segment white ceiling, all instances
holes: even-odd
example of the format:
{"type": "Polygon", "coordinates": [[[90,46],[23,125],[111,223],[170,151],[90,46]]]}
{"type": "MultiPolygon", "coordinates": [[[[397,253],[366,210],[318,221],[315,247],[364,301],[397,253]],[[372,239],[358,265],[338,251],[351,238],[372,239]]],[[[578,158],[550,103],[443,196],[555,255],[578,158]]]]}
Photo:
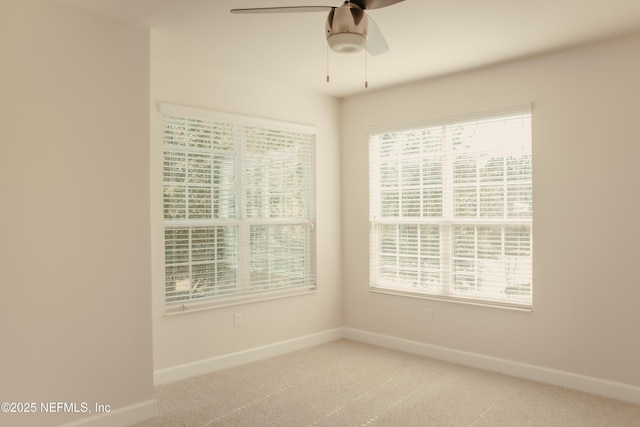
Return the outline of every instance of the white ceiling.
{"type": "MultiPolygon", "coordinates": [[[[391,50],[381,55],[367,57],[369,90],[414,80],[441,75],[640,30],[640,0],[407,0],[389,7],[368,11],[384,33],[391,50]]],[[[365,53],[347,55],[330,52],[328,57],[331,82],[327,84],[327,52],[324,31],[326,12],[291,14],[233,15],[228,12],[232,8],[321,5],[338,6],[342,0],[53,0],[163,32],[188,47],[189,52],[211,65],[236,75],[285,82],[302,89],[342,97],[364,91],[365,71],[365,53]]]]}

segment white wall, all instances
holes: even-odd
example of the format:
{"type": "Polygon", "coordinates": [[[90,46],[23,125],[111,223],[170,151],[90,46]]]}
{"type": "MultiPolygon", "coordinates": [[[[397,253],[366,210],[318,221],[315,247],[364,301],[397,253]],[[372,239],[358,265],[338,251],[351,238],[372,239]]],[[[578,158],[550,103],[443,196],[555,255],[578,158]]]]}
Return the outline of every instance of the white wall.
{"type": "Polygon", "coordinates": [[[208,58],[192,54],[189,41],[158,31],[151,31],[151,160],[152,224],[154,365],[157,371],[195,363],[215,357],[327,331],[342,326],[340,228],[340,164],[338,101],[329,97],[304,93],[285,85],[262,81],[255,70],[249,70],[253,76],[227,75],[219,71],[214,50],[208,58]],[[318,246],[317,251],[318,291],[314,294],[170,316],[164,315],[164,295],[162,203],[162,116],[157,109],[160,102],[203,108],[238,114],[312,125],[317,128],[317,218],[318,246]],[[241,327],[233,328],[233,315],[241,311],[243,319],[241,327]]]}
{"type": "MultiPolygon", "coordinates": [[[[133,418],[119,418],[132,422],[153,414],[155,406],[153,399],[150,282],[149,155],[149,112],[148,107],[149,31],[130,28],[60,6],[33,0],[0,0],[0,279],[0,402],[35,402],[40,413],[40,402],[70,402],[109,405],[114,414],[135,407],[133,418]]],[[[83,418],[90,414],[0,414],[0,425],[54,425],[83,418]]]]}
{"type": "Polygon", "coordinates": [[[640,341],[637,330],[640,320],[640,275],[638,271],[640,200],[638,186],[640,182],[638,120],[640,92],[640,35],[593,45],[349,98],[343,102],[343,281],[345,289],[345,326],[352,328],[612,381],[640,387],[640,341]],[[534,312],[522,312],[371,293],[368,289],[368,247],[367,126],[413,120],[522,104],[533,101],[534,199],[534,312]],[[425,323],[425,308],[433,308],[433,322],[425,323]]]}

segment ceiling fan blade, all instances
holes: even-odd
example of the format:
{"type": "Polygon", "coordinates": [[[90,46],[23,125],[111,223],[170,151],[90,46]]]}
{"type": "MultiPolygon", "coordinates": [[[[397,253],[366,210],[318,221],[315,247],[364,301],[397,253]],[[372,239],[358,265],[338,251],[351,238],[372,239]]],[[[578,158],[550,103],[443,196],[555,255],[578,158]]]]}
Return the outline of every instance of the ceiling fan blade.
{"type": "Polygon", "coordinates": [[[271,7],[257,8],[235,9],[231,9],[230,12],[234,14],[245,14],[268,13],[292,13],[309,12],[328,11],[332,9],[332,6],[294,6],[290,7],[271,7]]]}
{"type": "Polygon", "coordinates": [[[373,19],[368,15],[368,35],[366,49],[370,54],[375,56],[386,52],[390,49],[380,29],[373,19]]]}
{"type": "Polygon", "coordinates": [[[370,10],[373,9],[378,9],[386,7],[403,1],[405,0],[351,0],[351,3],[358,5],[362,9],[370,10]]]}

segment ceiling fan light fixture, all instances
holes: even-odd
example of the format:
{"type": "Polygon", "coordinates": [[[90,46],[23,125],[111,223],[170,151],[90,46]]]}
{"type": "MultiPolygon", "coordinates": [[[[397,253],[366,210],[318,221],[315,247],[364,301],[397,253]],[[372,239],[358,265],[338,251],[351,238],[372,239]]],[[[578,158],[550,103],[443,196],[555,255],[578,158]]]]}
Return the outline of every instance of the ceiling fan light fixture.
{"type": "Polygon", "coordinates": [[[338,53],[355,53],[364,49],[367,42],[367,37],[362,34],[347,32],[335,33],[328,36],[327,39],[329,46],[332,50],[338,53]]]}

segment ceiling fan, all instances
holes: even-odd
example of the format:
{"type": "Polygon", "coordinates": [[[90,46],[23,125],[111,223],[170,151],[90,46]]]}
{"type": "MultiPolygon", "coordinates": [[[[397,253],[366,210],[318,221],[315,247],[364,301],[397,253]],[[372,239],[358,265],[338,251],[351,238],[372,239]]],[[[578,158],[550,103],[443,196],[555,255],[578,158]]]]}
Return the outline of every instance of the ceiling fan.
{"type": "Polygon", "coordinates": [[[405,0],[355,0],[345,1],[340,7],[324,6],[302,6],[231,9],[231,13],[238,14],[263,13],[291,13],[329,11],[325,33],[329,47],[334,51],[340,53],[353,53],[358,52],[365,48],[372,55],[378,55],[388,51],[389,47],[377,24],[366,14],[366,10],[378,9],[393,5],[405,0]]]}

